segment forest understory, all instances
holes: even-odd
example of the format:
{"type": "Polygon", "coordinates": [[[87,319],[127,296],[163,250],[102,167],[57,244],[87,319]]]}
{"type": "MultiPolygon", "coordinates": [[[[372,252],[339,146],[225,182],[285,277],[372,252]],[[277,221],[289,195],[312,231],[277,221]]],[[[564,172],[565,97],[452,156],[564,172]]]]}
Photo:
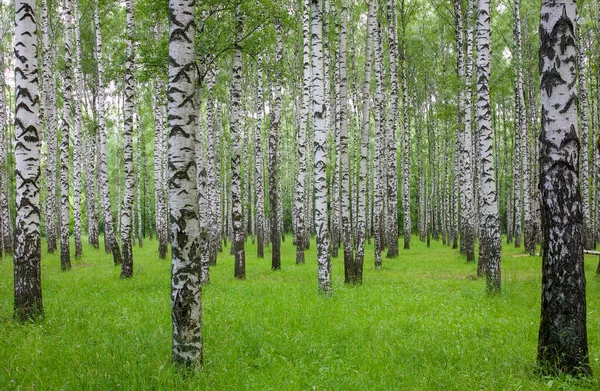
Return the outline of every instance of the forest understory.
{"type": "MultiPolygon", "coordinates": [[[[135,279],[119,279],[120,268],[114,266],[110,255],[84,244],[84,257],[74,262],[70,273],[60,272],[59,254],[43,254],[42,263],[45,315],[44,322],[23,324],[13,320],[12,300],[0,300],[0,388],[6,390],[199,390],[379,390],[402,389],[429,390],[572,390],[599,389],[597,378],[577,379],[569,376],[549,377],[536,374],[536,349],[540,315],[541,257],[527,254],[511,245],[503,245],[502,294],[484,296],[485,279],[476,277],[476,263],[466,263],[466,257],[434,240],[429,248],[415,236],[410,250],[401,250],[398,259],[384,259],[382,269],[374,269],[373,248],[367,244],[364,283],[360,287],[343,283],[343,257],[333,259],[333,296],[318,295],[315,246],[313,240],[305,265],[295,265],[295,249],[289,236],[281,248],[282,270],[270,270],[270,247],[265,248],[265,259],[256,259],[256,247],[247,240],[247,280],[233,279],[233,259],[226,246],[211,269],[211,283],[203,288],[204,368],[185,375],[171,364],[170,261],[158,259],[155,240],[145,240],[143,248],[133,247],[137,262],[135,279]]],[[[594,276],[598,257],[589,255],[584,259],[588,278],[588,332],[591,368],[600,374],[600,317],[596,314],[600,303],[600,278],[594,276]]],[[[0,296],[8,298],[12,295],[12,278],[0,278],[0,296]]],[[[12,275],[11,257],[0,261],[0,276],[12,275]]]]}

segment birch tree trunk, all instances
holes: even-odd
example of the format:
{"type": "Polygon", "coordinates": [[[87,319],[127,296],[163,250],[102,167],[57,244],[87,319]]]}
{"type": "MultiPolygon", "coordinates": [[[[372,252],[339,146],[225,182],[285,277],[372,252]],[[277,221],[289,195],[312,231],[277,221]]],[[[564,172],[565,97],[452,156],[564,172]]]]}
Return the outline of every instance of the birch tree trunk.
{"type": "Polygon", "coordinates": [[[328,214],[326,169],[327,147],[326,108],[324,98],[323,48],[322,44],[323,30],[322,32],[323,18],[320,0],[311,0],[312,20],[311,26],[312,42],[312,109],[314,125],[314,175],[315,197],[315,225],[317,246],[318,280],[319,291],[324,294],[329,295],[332,289],[331,274],[331,264],[329,250],[328,214]]]}
{"type": "Polygon", "coordinates": [[[14,261],[14,316],[21,321],[43,317],[43,310],[41,276],[41,243],[40,220],[40,141],[41,126],[39,118],[38,65],[36,46],[37,29],[35,0],[15,0],[14,46],[16,98],[15,105],[15,133],[16,187],[17,191],[16,206],[16,221],[14,261]]]}
{"type": "Polygon", "coordinates": [[[201,365],[203,360],[202,343],[202,315],[201,286],[199,282],[200,260],[200,245],[196,180],[194,129],[196,110],[194,98],[195,82],[195,40],[194,1],[184,2],[169,0],[170,13],[169,44],[168,101],[168,168],[170,228],[172,263],[171,293],[173,357],[175,363],[190,366],[201,365]]]}
{"type": "Polygon", "coordinates": [[[102,55],[102,40],[98,0],[94,4],[94,22],[96,34],[96,43],[95,52],[97,64],[97,76],[98,94],[96,104],[97,104],[98,126],[100,145],[99,176],[101,191],[102,216],[104,231],[105,248],[107,247],[105,242],[108,242],[110,251],[112,252],[114,264],[116,266],[122,263],[121,253],[114,231],[115,224],[111,206],[109,181],[107,165],[107,147],[105,123],[105,94],[103,80],[104,69],[102,55]]]}
{"type": "Polygon", "coordinates": [[[231,86],[230,129],[231,145],[231,209],[233,230],[232,249],[235,257],[234,272],[234,277],[240,279],[245,279],[245,261],[244,236],[241,183],[241,158],[240,151],[242,147],[241,142],[241,103],[242,53],[241,42],[243,31],[243,17],[238,5],[236,12],[236,41],[234,45],[233,64],[233,72],[231,86]]]}
{"type": "Polygon", "coordinates": [[[54,77],[52,71],[53,53],[49,36],[49,8],[46,0],[42,0],[41,5],[42,29],[42,57],[43,79],[43,98],[44,112],[46,124],[46,132],[45,130],[47,159],[46,166],[46,194],[48,201],[45,220],[47,248],[48,253],[55,253],[57,246],[57,240],[56,191],[56,156],[58,147],[57,142],[57,126],[56,117],[55,90],[56,92],[54,77]]]}
{"type": "Polygon", "coordinates": [[[296,180],[296,188],[295,203],[296,217],[295,215],[297,237],[296,240],[296,264],[302,264],[305,262],[304,253],[306,235],[305,196],[306,191],[305,186],[306,182],[307,160],[307,147],[306,142],[308,130],[310,125],[309,115],[311,79],[310,50],[310,9],[311,5],[310,0],[303,0],[303,19],[302,23],[303,31],[303,68],[302,91],[302,102],[300,126],[297,143],[297,151],[299,168],[296,180]]]}
{"type": "Polygon", "coordinates": [[[134,90],[135,89],[134,68],[134,46],[133,37],[135,29],[134,20],[133,0],[126,0],[127,43],[125,69],[124,104],[123,152],[125,181],[121,215],[121,234],[123,255],[121,273],[121,278],[128,278],[133,276],[132,230],[133,230],[132,218],[134,213],[133,206],[134,200],[133,143],[134,90]]]}
{"type": "Polygon", "coordinates": [[[398,184],[397,161],[396,134],[397,127],[398,97],[398,54],[397,33],[396,4],[395,0],[387,0],[388,35],[390,76],[390,111],[388,119],[387,142],[388,157],[387,164],[387,200],[388,204],[387,221],[387,241],[388,249],[387,258],[394,258],[398,256],[399,252],[398,247],[398,231],[397,188],[398,184]]]}
{"type": "Polygon", "coordinates": [[[583,217],[583,244],[585,249],[591,249],[594,247],[593,226],[591,217],[589,183],[589,138],[588,115],[588,98],[587,85],[584,66],[585,62],[585,56],[581,28],[577,34],[578,42],[577,48],[578,50],[578,88],[580,113],[581,137],[580,176],[583,217]]]}
{"type": "Polygon", "coordinates": [[[255,220],[256,224],[257,248],[257,256],[264,259],[264,241],[265,232],[264,228],[265,224],[264,199],[264,175],[263,142],[262,132],[264,115],[262,69],[262,58],[259,58],[259,62],[257,66],[257,83],[255,93],[255,109],[257,116],[255,124],[255,130],[254,134],[255,140],[255,162],[256,216],[255,220]]]}
{"type": "Polygon", "coordinates": [[[540,41],[540,58],[542,109],[542,130],[540,136],[540,187],[542,203],[542,223],[543,235],[541,319],[538,338],[538,364],[546,371],[552,373],[559,371],[576,376],[591,374],[589,363],[586,322],[586,284],[583,261],[581,196],[579,190],[578,164],[579,144],[577,129],[578,123],[576,80],[576,40],[575,32],[577,9],[575,2],[571,0],[559,2],[543,0],[541,6],[540,41]]]}
{"type": "MultiPolygon", "coordinates": [[[[5,84],[4,73],[0,71],[0,242],[5,251],[5,255],[13,255],[13,250],[12,235],[10,234],[11,228],[11,224],[8,211],[8,198],[7,191],[8,178],[5,167],[8,155],[7,150],[7,129],[8,123],[6,116],[5,84]]],[[[0,67],[4,68],[5,60],[3,54],[0,54],[0,67]]]]}
{"type": "Polygon", "coordinates": [[[472,148],[473,144],[472,137],[472,86],[473,64],[473,16],[474,0],[468,0],[467,10],[466,31],[466,52],[464,80],[465,83],[464,92],[465,99],[464,104],[464,130],[462,134],[462,154],[460,163],[462,176],[461,181],[461,192],[464,201],[461,205],[461,244],[464,244],[464,252],[467,257],[467,261],[471,262],[475,261],[474,250],[475,234],[474,219],[475,221],[474,208],[474,192],[473,185],[472,148]]]}
{"type": "Polygon", "coordinates": [[[384,198],[384,145],[385,141],[384,126],[384,91],[383,72],[384,64],[381,31],[381,24],[377,23],[375,35],[374,55],[375,59],[376,92],[374,97],[375,119],[375,145],[374,168],[374,214],[373,218],[374,230],[374,250],[375,254],[374,265],[377,270],[382,267],[381,253],[383,250],[383,237],[385,233],[383,222],[384,198]]]}
{"type": "Polygon", "coordinates": [[[206,129],[207,137],[207,149],[206,164],[208,188],[208,209],[209,249],[209,265],[216,265],[216,259],[220,240],[219,223],[219,194],[220,184],[215,157],[218,152],[216,139],[218,138],[217,129],[215,129],[215,99],[211,92],[216,82],[216,74],[214,70],[210,70],[207,76],[207,109],[206,107],[207,117],[206,129]]]}
{"type": "Polygon", "coordinates": [[[347,7],[342,5],[340,17],[341,21],[340,25],[339,64],[339,75],[340,85],[339,89],[340,109],[340,139],[341,187],[341,221],[342,241],[344,248],[344,261],[345,283],[353,283],[355,274],[354,267],[354,254],[352,242],[352,234],[350,194],[350,179],[348,149],[348,99],[347,95],[348,91],[347,64],[347,7]]]}
{"type": "MultiPolygon", "coordinates": [[[[278,270],[281,266],[280,248],[281,240],[279,229],[279,205],[278,182],[280,178],[278,167],[278,150],[280,133],[282,105],[281,98],[281,85],[280,85],[282,74],[281,70],[277,68],[273,89],[273,109],[271,113],[271,124],[268,144],[269,150],[268,166],[269,172],[269,197],[270,219],[270,238],[272,250],[272,259],[271,266],[272,270],[278,270]]],[[[274,22],[277,40],[276,45],[276,62],[278,67],[282,65],[283,55],[282,28],[279,21],[274,22]]]]}
{"type": "Polygon", "coordinates": [[[136,177],[136,183],[137,213],[137,228],[138,244],[140,248],[143,247],[143,242],[144,222],[142,210],[143,206],[142,192],[144,185],[142,158],[142,146],[145,146],[143,134],[143,129],[141,128],[138,114],[136,112],[135,117],[135,126],[137,135],[136,162],[136,169],[135,173],[136,177]]]}
{"type": "Polygon", "coordinates": [[[515,23],[514,30],[516,50],[516,59],[517,65],[515,81],[515,118],[516,116],[515,126],[514,188],[515,195],[514,198],[515,207],[514,214],[515,221],[514,225],[515,247],[520,247],[521,243],[522,227],[521,223],[524,213],[526,221],[530,212],[527,194],[527,184],[529,179],[527,167],[527,126],[525,116],[524,85],[522,58],[522,42],[519,0],[514,0],[514,14],[515,23]]]}
{"type": "Polygon", "coordinates": [[[477,24],[477,111],[481,170],[480,175],[481,218],[480,231],[480,245],[483,249],[480,253],[478,272],[479,275],[485,274],[487,291],[491,293],[499,293],[501,286],[501,271],[500,267],[501,249],[501,241],[499,227],[499,217],[493,149],[493,137],[490,102],[491,44],[491,11],[490,0],[479,0],[477,24]]]}
{"type": "Polygon", "coordinates": [[[167,216],[167,201],[165,153],[166,155],[165,109],[164,95],[165,91],[165,84],[161,77],[156,77],[155,82],[155,98],[154,121],[154,175],[155,197],[155,223],[158,242],[158,251],[160,259],[165,259],[168,249],[167,216]]]}
{"type": "Polygon", "coordinates": [[[60,225],[61,268],[63,271],[71,269],[70,252],[70,213],[69,188],[70,140],[72,88],[72,54],[71,50],[72,34],[72,15],[71,0],[65,0],[64,18],[65,32],[65,67],[63,83],[64,89],[62,124],[62,135],[60,151],[60,203],[61,207],[60,218],[60,225]]]}
{"type": "Polygon", "coordinates": [[[74,223],[75,257],[80,258],[82,254],[81,227],[81,196],[83,175],[82,156],[82,125],[83,117],[82,112],[83,92],[83,78],[81,58],[80,23],[78,1],[73,1],[73,14],[75,22],[75,87],[76,91],[75,102],[74,132],[73,155],[73,205],[74,223]]]}
{"type": "Polygon", "coordinates": [[[404,0],[402,0],[401,5],[402,50],[401,57],[402,85],[402,106],[403,124],[402,129],[404,145],[404,149],[402,175],[402,196],[404,219],[403,233],[404,243],[404,249],[410,249],[411,228],[412,224],[410,209],[410,188],[411,170],[410,147],[410,131],[408,119],[408,94],[406,68],[406,18],[404,0]]]}

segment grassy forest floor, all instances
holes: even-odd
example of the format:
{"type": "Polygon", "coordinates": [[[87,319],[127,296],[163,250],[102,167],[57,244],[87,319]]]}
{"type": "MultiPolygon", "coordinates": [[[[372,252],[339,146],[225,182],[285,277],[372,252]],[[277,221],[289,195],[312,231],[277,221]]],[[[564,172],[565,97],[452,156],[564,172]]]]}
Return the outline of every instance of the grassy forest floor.
{"type": "MultiPolygon", "coordinates": [[[[247,280],[241,281],[233,279],[233,258],[227,250],[219,254],[217,266],[211,269],[211,283],[203,292],[205,367],[200,371],[184,376],[171,366],[170,261],[157,259],[157,242],[146,240],[143,248],[134,247],[134,279],[122,281],[110,255],[85,245],[83,258],[74,262],[72,271],[60,272],[59,252],[44,256],[42,269],[45,318],[40,324],[20,324],[12,320],[13,292],[12,259],[4,257],[0,262],[0,389],[83,390],[382,390],[495,390],[600,389],[598,378],[578,380],[569,377],[555,378],[538,376],[535,365],[540,304],[541,259],[504,244],[502,262],[502,295],[491,298],[484,293],[485,280],[475,278],[476,264],[467,264],[457,251],[433,241],[430,250],[414,236],[411,250],[402,250],[397,260],[384,259],[383,270],[374,270],[372,246],[368,246],[363,286],[353,287],[343,285],[343,257],[333,259],[333,297],[318,296],[315,245],[307,253],[307,265],[295,266],[295,249],[290,238],[282,244],[282,271],[270,271],[270,248],[265,248],[265,259],[256,259],[256,247],[248,241],[246,246],[247,280]]],[[[585,256],[588,281],[588,333],[592,370],[600,377],[600,278],[594,276],[597,256],[585,256]]]]}

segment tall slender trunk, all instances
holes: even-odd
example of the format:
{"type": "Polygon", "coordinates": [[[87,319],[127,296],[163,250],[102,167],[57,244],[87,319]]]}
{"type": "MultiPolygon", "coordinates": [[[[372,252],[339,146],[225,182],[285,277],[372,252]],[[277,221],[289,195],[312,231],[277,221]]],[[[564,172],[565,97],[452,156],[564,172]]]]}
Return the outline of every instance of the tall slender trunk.
{"type": "Polygon", "coordinates": [[[236,11],[236,41],[234,45],[233,64],[233,72],[231,86],[230,129],[231,145],[231,215],[233,228],[232,247],[232,251],[235,257],[234,270],[234,277],[240,279],[245,279],[245,262],[244,235],[241,185],[241,157],[240,152],[242,147],[241,142],[242,129],[241,128],[241,107],[242,103],[241,94],[242,62],[242,52],[241,43],[243,31],[243,16],[238,4],[236,11]]]}
{"type": "Polygon", "coordinates": [[[207,114],[206,132],[207,136],[207,151],[206,162],[209,216],[208,215],[209,243],[209,265],[216,265],[217,252],[219,249],[220,236],[219,227],[219,191],[220,187],[219,174],[217,170],[216,157],[218,153],[217,142],[218,136],[217,129],[215,129],[215,97],[210,93],[216,81],[216,74],[214,70],[210,70],[207,76],[206,84],[207,86],[207,106],[206,110],[207,114]]]}
{"type": "Polygon", "coordinates": [[[398,183],[397,162],[396,134],[398,118],[397,115],[399,102],[398,93],[398,52],[397,35],[396,2],[393,0],[387,0],[387,7],[388,31],[388,40],[390,59],[390,111],[388,119],[387,142],[388,157],[387,178],[387,200],[388,204],[387,221],[387,239],[388,249],[387,258],[393,258],[398,256],[398,232],[397,187],[398,183]]]}
{"type": "Polygon", "coordinates": [[[145,144],[143,134],[143,130],[140,125],[139,117],[135,113],[135,124],[137,136],[136,161],[136,170],[135,174],[136,178],[135,180],[137,204],[137,229],[138,243],[139,247],[143,247],[143,242],[144,222],[142,210],[143,210],[143,202],[142,193],[144,185],[142,158],[142,149],[145,144]]]}
{"type": "Polygon", "coordinates": [[[340,133],[341,181],[341,219],[342,241],[344,248],[344,259],[345,283],[352,283],[355,275],[354,266],[354,255],[352,241],[351,207],[350,198],[350,179],[348,149],[348,99],[347,95],[348,89],[347,66],[347,7],[342,5],[340,17],[341,20],[340,25],[339,62],[339,73],[340,87],[339,91],[340,107],[340,133]]]}
{"type": "Polygon", "coordinates": [[[119,266],[122,262],[121,253],[114,231],[114,218],[112,212],[110,197],[110,190],[107,163],[107,145],[105,123],[105,94],[103,80],[104,69],[102,55],[102,40],[98,0],[96,0],[94,10],[94,22],[96,34],[96,43],[95,52],[97,64],[97,76],[98,94],[96,104],[97,103],[99,143],[100,154],[99,165],[99,179],[101,190],[102,217],[104,230],[105,249],[108,242],[109,248],[113,255],[114,266],[119,266]]]}
{"type": "Polygon", "coordinates": [[[515,194],[514,199],[515,206],[514,213],[515,221],[514,225],[515,247],[521,247],[523,213],[529,214],[529,204],[527,196],[527,182],[529,179],[527,167],[528,162],[527,151],[527,126],[525,118],[524,84],[522,58],[522,42],[519,0],[514,0],[514,35],[515,39],[517,68],[515,72],[515,147],[514,170],[514,190],[515,194]]]}
{"type": "Polygon", "coordinates": [[[257,83],[255,93],[255,108],[257,116],[255,123],[254,141],[255,143],[255,163],[256,217],[257,255],[260,258],[264,258],[264,240],[265,232],[264,228],[265,224],[264,199],[264,168],[263,141],[262,132],[264,115],[262,69],[262,57],[260,57],[257,67],[257,83]]]}
{"type": "Polygon", "coordinates": [[[72,15],[71,0],[65,0],[64,18],[65,32],[65,67],[63,83],[64,89],[62,125],[62,135],[60,151],[60,203],[61,207],[60,218],[61,227],[60,228],[61,267],[62,271],[71,269],[70,252],[70,226],[69,177],[70,151],[70,140],[72,88],[72,54],[71,50],[72,34],[72,15]]]}
{"type": "Polygon", "coordinates": [[[83,80],[81,52],[79,12],[78,1],[73,1],[73,14],[75,22],[75,92],[75,106],[74,129],[73,139],[75,140],[73,147],[73,208],[74,222],[75,258],[81,257],[82,253],[81,229],[82,224],[81,219],[81,197],[83,172],[82,151],[83,146],[82,139],[82,125],[83,117],[82,112],[83,92],[83,80]]]}
{"type": "Polygon", "coordinates": [[[52,69],[53,53],[49,36],[49,24],[48,20],[50,10],[46,0],[42,0],[41,5],[42,31],[42,58],[43,80],[43,102],[46,125],[46,149],[47,157],[45,177],[46,188],[46,196],[48,200],[48,205],[45,218],[47,249],[48,253],[54,253],[57,247],[56,224],[57,220],[56,211],[56,179],[57,175],[56,170],[56,156],[58,147],[57,142],[57,131],[55,94],[56,88],[52,69]]]}
{"type": "Polygon", "coordinates": [[[404,249],[410,249],[411,229],[412,223],[411,219],[410,196],[411,164],[410,153],[410,129],[408,119],[408,94],[406,68],[406,16],[404,0],[401,1],[401,9],[402,46],[401,59],[402,85],[402,107],[403,123],[402,128],[404,147],[402,175],[402,197],[404,220],[403,231],[404,249]]]}
{"type": "MultiPolygon", "coordinates": [[[[155,198],[155,223],[158,242],[158,251],[160,259],[165,259],[168,248],[167,213],[166,163],[166,159],[165,104],[164,98],[165,90],[165,83],[159,75],[155,80],[154,131],[154,176],[155,198]]],[[[158,38],[161,33],[159,28],[155,28],[155,34],[158,38]]]]}
{"type": "Polygon", "coordinates": [[[41,124],[39,119],[38,64],[36,48],[37,44],[36,3],[32,0],[16,0],[15,5],[14,45],[16,98],[15,105],[15,133],[16,187],[17,191],[16,206],[16,223],[14,261],[14,314],[17,319],[22,320],[41,318],[43,314],[41,275],[41,243],[40,220],[40,162],[41,124]]]}
{"type": "Polygon", "coordinates": [[[578,51],[578,88],[580,113],[581,135],[580,176],[583,218],[583,242],[584,248],[589,249],[593,248],[593,226],[591,218],[590,206],[589,177],[589,138],[588,115],[588,98],[587,85],[585,73],[585,56],[581,29],[580,28],[577,35],[578,41],[577,47],[578,51]]]}
{"type": "Polygon", "coordinates": [[[381,31],[381,26],[378,22],[375,34],[374,56],[375,60],[376,93],[374,97],[375,125],[375,150],[373,175],[374,181],[374,240],[375,238],[374,249],[375,254],[374,265],[376,269],[382,268],[382,258],[381,254],[383,250],[384,236],[385,233],[383,221],[384,201],[384,151],[385,139],[384,128],[385,124],[384,101],[384,87],[383,72],[384,64],[381,31]]]}
{"type": "Polygon", "coordinates": [[[542,289],[541,318],[538,339],[538,362],[545,371],[552,373],[559,371],[576,376],[591,374],[589,363],[586,322],[586,284],[583,261],[581,196],[579,190],[578,164],[579,142],[577,131],[578,123],[576,80],[576,41],[575,32],[577,9],[574,1],[555,2],[543,0],[541,7],[540,38],[540,58],[542,109],[542,130],[540,136],[541,149],[540,164],[540,188],[542,200],[543,253],[542,262],[542,289]]]}
{"type": "Polygon", "coordinates": [[[475,221],[474,208],[474,192],[473,185],[472,148],[473,144],[472,137],[472,86],[473,64],[473,16],[474,0],[468,0],[466,23],[466,44],[464,82],[464,131],[462,132],[461,169],[462,176],[461,181],[461,192],[464,201],[461,205],[461,244],[464,244],[464,252],[467,257],[467,261],[471,262],[475,261],[474,250],[475,234],[474,219],[475,221]]]}
{"type": "MultiPolygon", "coordinates": [[[[276,270],[281,268],[280,241],[278,208],[279,204],[278,183],[281,177],[278,168],[278,151],[282,113],[281,90],[280,79],[283,73],[278,69],[275,75],[275,79],[273,89],[273,110],[271,113],[271,122],[268,145],[269,149],[268,165],[269,177],[269,197],[270,219],[270,238],[272,250],[272,254],[271,269],[276,270]]],[[[283,44],[281,34],[283,29],[278,21],[274,23],[277,38],[276,49],[276,63],[281,65],[283,60],[283,44]]]]}
{"type": "Polygon", "coordinates": [[[311,0],[312,20],[311,26],[312,42],[312,56],[311,60],[312,76],[312,110],[314,125],[314,171],[315,205],[315,223],[317,247],[318,277],[319,292],[329,295],[332,289],[331,272],[331,264],[329,250],[328,209],[327,204],[326,156],[327,145],[326,110],[324,91],[324,87],[323,56],[323,47],[322,43],[323,33],[323,17],[320,0],[311,0]]]}
{"type": "Polygon", "coordinates": [[[170,231],[172,261],[171,298],[172,320],[173,362],[189,366],[201,365],[203,360],[202,343],[202,315],[201,286],[199,282],[200,256],[199,249],[200,245],[196,177],[194,130],[196,110],[194,97],[195,83],[195,21],[194,2],[182,2],[170,0],[169,5],[170,10],[169,45],[168,99],[168,167],[170,231]]]}
{"type": "Polygon", "coordinates": [[[491,42],[491,12],[490,0],[479,0],[477,24],[477,109],[479,144],[481,170],[480,174],[481,204],[480,245],[483,249],[480,254],[478,274],[485,274],[487,291],[491,293],[499,293],[501,286],[501,271],[500,267],[501,249],[501,241],[499,227],[499,216],[495,174],[493,146],[493,134],[490,107],[491,42]]]}
{"type": "Polygon", "coordinates": [[[296,242],[296,264],[302,264],[305,262],[304,255],[304,249],[306,245],[306,211],[305,204],[307,161],[307,135],[310,124],[309,117],[310,94],[311,82],[310,49],[310,0],[303,0],[303,19],[302,23],[303,31],[303,68],[302,91],[302,101],[300,127],[298,136],[297,147],[298,162],[299,166],[296,182],[295,209],[295,218],[297,235],[296,242]]]}
{"type": "Polygon", "coordinates": [[[122,259],[121,278],[128,278],[133,276],[133,260],[132,243],[134,187],[133,156],[133,127],[134,105],[134,91],[135,87],[134,70],[134,44],[133,37],[135,29],[134,20],[133,0],[126,0],[126,7],[127,41],[125,68],[123,111],[124,109],[123,145],[123,153],[125,182],[121,214],[121,234],[123,257],[122,259]]]}

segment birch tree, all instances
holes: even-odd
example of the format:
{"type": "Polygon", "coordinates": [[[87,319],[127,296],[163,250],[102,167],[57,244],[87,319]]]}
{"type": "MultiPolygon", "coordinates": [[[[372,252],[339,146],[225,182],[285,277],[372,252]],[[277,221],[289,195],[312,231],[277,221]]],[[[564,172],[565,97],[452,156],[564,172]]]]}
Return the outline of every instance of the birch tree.
{"type": "Polygon", "coordinates": [[[40,196],[40,162],[41,124],[38,116],[39,110],[37,42],[36,2],[32,0],[15,0],[14,49],[16,98],[15,105],[15,130],[16,190],[16,220],[14,261],[14,314],[17,319],[22,320],[41,318],[44,312],[42,298],[41,267],[40,196]]]}
{"type": "MultiPolygon", "coordinates": [[[[280,249],[281,241],[279,229],[279,208],[278,180],[280,180],[280,174],[278,168],[279,153],[278,149],[280,133],[282,105],[281,99],[281,86],[280,82],[282,74],[279,67],[275,75],[273,90],[273,109],[271,113],[271,124],[268,142],[269,154],[268,159],[269,183],[270,237],[272,252],[272,257],[271,266],[272,270],[278,270],[281,266],[281,260],[280,249]]],[[[276,40],[276,63],[278,67],[282,65],[283,54],[282,29],[279,21],[275,21],[276,40]]]]}
{"type": "Polygon", "coordinates": [[[593,229],[593,225],[591,217],[589,182],[589,136],[588,113],[588,99],[587,84],[584,67],[585,61],[585,55],[581,28],[577,35],[578,67],[578,87],[580,114],[581,134],[581,146],[580,167],[583,220],[583,244],[585,249],[592,249],[594,246],[593,229]]]}
{"type": "Polygon", "coordinates": [[[314,175],[315,197],[315,225],[317,245],[318,279],[319,291],[324,294],[331,294],[331,264],[329,250],[330,241],[328,227],[327,184],[326,175],[327,143],[326,110],[324,95],[323,50],[322,40],[323,36],[323,17],[320,0],[311,0],[312,21],[311,25],[312,43],[312,55],[311,59],[312,69],[312,108],[314,128],[314,175]]]}
{"type": "Polygon", "coordinates": [[[255,173],[256,205],[256,216],[255,220],[256,228],[257,254],[258,258],[264,258],[265,224],[264,199],[264,166],[263,143],[262,131],[264,115],[262,68],[262,59],[260,56],[257,66],[257,83],[255,91],[255,105],[256,117],[254,133],[255,153],[255,173]]]}
{"type": "Polygon", "coordinates": [[[477,112],[481,171],[480,176],[481,217],[480,232],[480,258],[478,272],[484,267],[486,278],[486,287],[488,292],[495,293],[500,292],[501,276],[500,264],[501,250],[501,241],[499,227],[498,197],[496,189],[490,99],[491,47],[491,11],[490,0],[479,0],[477,24],[477,112]]]}
{"type": "Polygon", "coordinates": [[[387,218],[387,241],[388,249],[387,258],[393,258],[398,255],[398,226],[397,193],[398,178],[397,169],[397,157],[396,138],[398,103],[398,54],[397,33],[396,6],[395,0],[387,0],[388,36],[390,76],[390,110],[388,119],[387,142],[388,157],[387,158],[387,201],[388,205],[387,218]]]}
{"type": "Polygon", "coordinates": [[[194,98],[195,84],[195,38],[194,1],[187,2],[175,0],[169,0],[169,59],[167,99],[168,103],[168,167],[170,231],[172,262],[171,294],[173,357],[175,363],[190,366],[201,365],[203,360],[202,339],[202,316],[201,286],[199,282],[200,256],[200,247],[196,177],[194,130],[196,110],[194,98]]]}
{"type": "Polygon", "coordinates": [[[71,269],[70,254],[70,212],[69,189],[70,140],[72,88],[72,12],[71,0],[65,0],[63,14],[65,29],[65,67],[63,83],[64,91],[63,100],[62,129],[60,152],[60,228],[61,268],[63,271],[71,269]]]}
{"type": "Polygon", "coordinates": [[[233,229],[232,247],[232,251],[235,257],[234,270],[234,277],[240,279],[245,279],[245,258],[243,217],[241,186],[241,135],[242,131],[241,126],[241,104],[242,53],[241,42],[243,31],[243,16],[238,4],[236,11],[235,17],[236,21],[236,40],[234,45],[233,64],[233,72],[231,86],[230,129],[231,145],[231,209],[233,229]]]}
{"type": "Polygon", "coordinates": [[[133,276],[132,228],[133,229],[132,219],[134,195],[133,148],[133,127],[134,105],[134,95],[135,83],[133,70],[134,62],[134,45],[133,36],[135,31],[134,20],[133,0],[126,0],[126,9],[127,43],[125,64],[124,93],[124,103],[123,151],[125,184],[122,204],[121,215],[122,263],[120,278],[128,278],[133,276]]]}
{"type": "Polygon", "coordinates": [[[45,181],[46,185],[46,194],[48,201],[48,206],[46,210],[45,222],[47,247],[48,253],[55,253],[57,246],[57,237],[56,194],[56,172],[57,136],[55,84],[52,68],[53,52],[51,48],[49,25],[48,21],[50,9],[48,5],[48,0],[42,0],[41,5],[42,33],[42,59],[43,81],[43,95],[42,95],[46,128],[45,129],[47,162],[46,163],[45,181]]]}
{"type": "MultiPolygon", "coordinates": [[[[166,135],[165,128],[166,124],[165,117],[165,83],[161,77],[157,76],[154,81],[155,85],[154,118],[154,176],[155,198],[155,223],[158,242],[158,251],[160,260],[166,258],[168,242],[167,225],[167,198],[166,177],[166,161],[165,157],[166,149],[166,135]]],[[[159,23],[155,27],[155,36],[158,40],[162,32],[159,23]]]]}
{"type": "Polygon", "coordinates": [[[410,249],[411,228],[410,197],[410,179],[411,175],[410,146],[410,130],[408,120],[408,94],[406,68],[406,16],[404,0],[401,1],[401,9],[402,49],[401,56],[402,88],[402,111],[403,119],[402,130],[404,146],[403,156],[402,179],[402,198],[404,218],[403,229],[404,249],[410,249]]]}
{"type": "Polygon", "coordinates": [[[347,15],[348,11],[346,6],[342,4],[340,19],[339,68],[339,75],[340,85],[339,89],[340,109],[340,161],[341,165],[340,169],[341,173],[341,221],[342,241],[344,248],[344,259],[345,283],[352,283],[354,279],[354,253],[352,241],[352,229],[350,207],[350,179],[348,149],[348,98],[347,55],[347,15]]]}
{"type": "Polygon", "coordinates": [[[73,138],[76,142],[73,143],[73,202],[74,227],[73,233],[75,244],[75,257],[79,258],[82,254],[81,230],[82,226],[81,209],[81,196],[83,175],[82,158],[82,150],[83,146],[82,139],[82,123],[83,119],[82,110],[83,93],[84,92],[82,66],[81,61],[82,61],[80,33],[79,10],[78,1],[73,1],[73,15],[75,22],[75,65],[74,69],[75,79],[75,102],[74,125],[74,131],[73,138]]]}
{"type": "Polygon", "coordinates": [[[521,247],[522,227],[521,223],[524,212],[526,219],[529,217],[530,210],[527,195],[527,183],[529,179],[527,167],[527,126],[525,118],[524,84],[522,58],[522,41],[520,11],[520,4],[519,0],[514,0],[514,29],[516,57],[517,67],[515,77],[515,116],[516,120],[515,131],[515,149],[513,181],[514,185],[514,225],[515,247],[521,247]]]}
{"type": "Polygon", "coordinates": [[[309,125],[309,113],[311,80],[310,49],[310,37],[309,33],[310,23],[310,0],[303,0],[303,17],[302,21],[303,41],[303,67],[302,90],[302,101],[300,126],[297,143],[298,169],[296,180],[295,211],[296,235],[296,264],[303,264],[305,261],[304,255],[305,241],[305,204],[307,160],[307,148],[306,141],[309,125]]]}
{"type": "Polygon", "coordinates": [[[542,110],[542,128],[540,136],[540,184],[543,239],[542,256],[542,286],[541,319],[538,338],[538,364],[549,373],[560,371],[577,376],[591,373],[589,363],[586,322],[586,284],[583,261],[582,214],[578,170],[579,140],[577,131],[578,123],[576,80],[576,39],[575,32],[577,8],[574,0],[559,2],[543,0],[541,4],[540,45],[540,58],[542,110]]]}

